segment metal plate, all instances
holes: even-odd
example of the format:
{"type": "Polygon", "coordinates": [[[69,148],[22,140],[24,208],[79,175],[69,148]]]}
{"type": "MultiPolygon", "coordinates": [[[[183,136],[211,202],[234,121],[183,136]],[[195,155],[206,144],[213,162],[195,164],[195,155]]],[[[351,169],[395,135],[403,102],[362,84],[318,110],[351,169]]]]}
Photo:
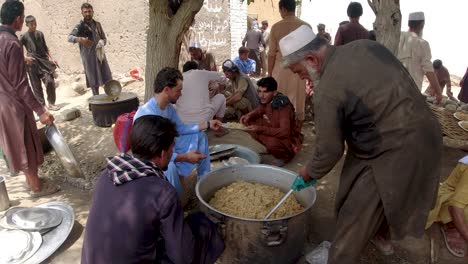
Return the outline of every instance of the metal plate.
{"type": "Polygon", "coordinates": [[[238,157],[246,160],[251,164],[256,164],[260,163],[260,156],[255,152],[249,148],[240,145],[232,144],[225,144],[227,145],[231,145],[236,147],[236,148],[228,152],[224,152],[220,154],[215,155],[211,155],[210,158],[213,161],[219,159],[225,159],[231,157],[238,157]]]}
{"type": "Polygon", "coordinates": [[[223,127],[227,129],[238,130],[245,131],[249,132],[247,131],[251,131],[251,129],[249,129],[246,127],[239,128],[237,127],[233,127],[228,124],[230,123],[223,123],[222,126],[223,127]]]}
{"type": "Polygon", "coordinates": [[[36,206],[42,208],[50,208],[59,210],[62,215],[63,220],[62,220],[61,224],[46,234],[42,236],[43,241],[41,246],[37,252],[33,256],[27,260],[24,264],[38,264],[42,262],[48,258],[59,249],[59,248],[66,240],[71,232],[75,221],[74,209],[67,204],[63,202],[49,202],[36,206]]]}
{"type": "Polygon", "coordinates": [[[454,118],[460,121],[468,121],[468,114],[467,114],[460,112],[457,112],[453,113],[454,118]]]}
{"type": "Polygon", "coordinates": [[[463,124],[468,127],[468,121],[459,121],[458,123],[459,127],[463,129],[464,131],[468,132],[468,129],[463,126],[463,124]]]}
{"type": "Polygon", "coordinates": [[[84,177],[78,162],[65,141],[62,135],[54,124],[50,126],[47,126],[45,134],[50,143],[54,149],[57,155],[60,159],[65,169],[71,177],[82,178],[84,177]]]}
{"type": "Polygon", "coordinates": [[[39,231],[45,229],[49,229],[57,226],[61,223],[62,219],[62,215],[58,210],[34,207],[30,207],[26,208],[22,207],[16,207],[12,208],[5,213],[6,223],[19,229],[27,231],[39,231]],[[23,222],[22,224],[20,220],[32,222],[36,222],[36,225],[34,227],[30,226],[26,226],[23,222]]]}
{"type": "Polygon", "coordinates": [[[210,155],[214,155],[219,154],[223,152],[234,150],[238,147],[237,146],[232,144],[219,144],[215,145],[209,146],[209,153],[210,155]]]}
{"type": "MultiPolygon", "coordinates": [[[[30,237],[32,245],[32,248],[20,259],[18,261],[8,262],[10,264],[16,264],[25,263],[25,259],[26,261],[29,259],[36,253],[42,245],[43,240],[39,232],[31,232],[19,230],[15,230],[18,231],[28,233],[30,237]]],[[[4,230],[3,232],[8,232],[8,230],[4,230]]]]}

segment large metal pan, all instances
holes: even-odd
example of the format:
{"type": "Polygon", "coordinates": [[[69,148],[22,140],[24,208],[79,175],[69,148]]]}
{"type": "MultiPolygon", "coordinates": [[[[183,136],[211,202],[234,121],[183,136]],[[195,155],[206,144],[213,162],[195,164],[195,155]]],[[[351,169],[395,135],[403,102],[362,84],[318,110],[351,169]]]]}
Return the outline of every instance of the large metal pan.
{"type": "Polygon", "coordinates": [[[70,176],[77,178],[83,178],[84,176],[79,165],[79,164],[65,141],[62,135],[55,125],[53,124],[47,127],[45,133],[47,138],[54,149],[57,155],[60,159],[65,169],[70,176]]]}

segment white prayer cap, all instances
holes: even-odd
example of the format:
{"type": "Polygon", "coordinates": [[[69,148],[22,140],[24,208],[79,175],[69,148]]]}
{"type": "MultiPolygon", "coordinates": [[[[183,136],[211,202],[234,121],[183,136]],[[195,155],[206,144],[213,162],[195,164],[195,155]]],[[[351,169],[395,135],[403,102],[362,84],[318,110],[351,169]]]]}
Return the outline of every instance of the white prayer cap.
{"type": "Polygon", "coordinates": [[[201,46],[199,42],[192,42],[191,44],[190,42],[189,48],[200,48],[201,50],[201,46]]]}
{"type": "Polygon", "coordinates": [[[316,36],[312,29],[309,26],[303,25],[301,26],[284,37],[279,41],[279,46],[283,57],[287,56],[299,50],[311,42],[316,36]]]}
{"type": "Polygon", "coordinates": [[[421,21],[425,20],[424,12],[414,12],[409,14],[409,21],[421,21]]]}

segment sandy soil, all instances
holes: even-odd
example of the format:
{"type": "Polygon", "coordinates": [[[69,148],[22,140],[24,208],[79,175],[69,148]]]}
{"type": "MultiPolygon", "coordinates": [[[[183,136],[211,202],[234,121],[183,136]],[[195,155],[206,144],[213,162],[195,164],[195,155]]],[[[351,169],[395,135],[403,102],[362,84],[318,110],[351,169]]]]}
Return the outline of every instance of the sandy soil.
{"type": "MultiPolygon", "coordinates": [[[[85,179],[75,179],[68,177],[53,151],[46,156],[46,160],[41,169],[41,175],[52,178],[62,186],[62,191],[54,195],[38,199],[29,198],[23,175],[7,178],[7,187],[13,206],[30,206],[49,201],[58,200],[68,202],[75,209],[76,221],[72,233],[66,242],[46,263],[79,263],[85,227],[91,199],[93,182],[105,163],[105,158],[114,155],[117,151],[113,142],[112,128],[101,128],[94,126],[91,114],[88,110],[87,99],[92,94],[88,91],[85,95],[78,96],[71,90],[69,83],[73,80],[74,76],[62,78],[58,93],[58,104],[64,107],[57,115],[69,108],[76,107],[81,110],[82,117],[70,122],[63,122],[58,118],[57,125],[66,139],[79,162],[86,177],[85,179]]],[[[340,162],[329,174],[317,184],[318,199],[313,208],[310,220],[310,233],[305,249],[305,253],[312,249],[323,240],[332,240],[334,232],[335,219],[334,212],[334,199],[338,185],[342,162],[340,162]]],[[[424,264],[429,263],[430,253],[429,236],[418,239],[407,239],[396,243],[396,255],[383,258],[370,244],[363,253],[360,263],[365,264],[388,264],[405,263],[424,264]]],[[[310,123],[305,125],[303,131],[305,135],[305,140],[302,152],[295,157],[285,168],[296,171],[308,161],[312,154],[315,140],[310,123]]],[[[224,137],[218,138],[209,133],[210,144],[227,143],[234,143],[244,145],[251,148],[260,153],[265,149],[244,132],[240,131],[233,131],[224,137]]],[[[463,260],[452,257],[446,249],[439,231],[435,227],[433,234],[435,238],[436,252],[438,263],[451,263],[456,264],[467,263],[468,259],[463,260]]],[[[462,151],[454,149],[444,148],[442,180],[449,174],[459,158],[466,154],[462,151]]],[[[136,92],[142,100],[143,92],[143,82],[137,82],[124,87],[124,91],[136,92]]],[[[0,174],[5,175],[7,170],[0,160],[0,174]]],[[[303,257],[298,263],[306,263],[303,257]]],[[[194,201],[192,196],[190,200],[194,201]]]]}

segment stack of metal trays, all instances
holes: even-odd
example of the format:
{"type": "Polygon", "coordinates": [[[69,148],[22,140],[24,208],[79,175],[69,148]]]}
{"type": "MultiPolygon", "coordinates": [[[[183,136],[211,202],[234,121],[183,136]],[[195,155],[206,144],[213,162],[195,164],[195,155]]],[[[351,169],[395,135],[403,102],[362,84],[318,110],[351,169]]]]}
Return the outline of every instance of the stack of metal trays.
{"type": "Polygon", "coordinates": [[[9,209],[0,220],[0,251],[0,263],[40,263],[52,255],[66,239],[70,233],[74,223],[74,211],[68,204],[61,202],[49,202],[33,207],[17,207],[9,209]],[[8,243],[12,238],[16,238],[14,243],[8,243]],[[3,250],[5,246],[8,250],[3,250]]]}

